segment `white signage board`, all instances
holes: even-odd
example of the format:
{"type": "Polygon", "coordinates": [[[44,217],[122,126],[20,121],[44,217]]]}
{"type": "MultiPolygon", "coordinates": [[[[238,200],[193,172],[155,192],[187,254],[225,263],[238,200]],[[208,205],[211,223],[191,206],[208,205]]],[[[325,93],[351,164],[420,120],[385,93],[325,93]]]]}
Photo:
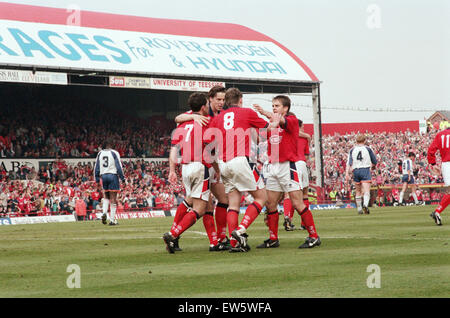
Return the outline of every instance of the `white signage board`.
{"type": "MultiPolygon", "coordinates": [[[[34,72],[25,70],[16,70],[0,69],[0,82],[17,82],[24,83],[43,84],[64,85],[68,85],[67,74],[65,73],[46,72],[38,71],[34,72]]],[[[1,62],[1,56],[0,59],[1,62]]]]}
{"type": "Polygon", "coordinates": [[[279,46],[269,41],[236,40],[151,33],[83,27],[68,25],[49,24],[8,20],[0,20],[0,65],[32,66],[54,68],[96,71],[107,71],[190,77],[210,77],[214,78],[289,81],[311,81],[310,77],[298,62],[279,46]]]}

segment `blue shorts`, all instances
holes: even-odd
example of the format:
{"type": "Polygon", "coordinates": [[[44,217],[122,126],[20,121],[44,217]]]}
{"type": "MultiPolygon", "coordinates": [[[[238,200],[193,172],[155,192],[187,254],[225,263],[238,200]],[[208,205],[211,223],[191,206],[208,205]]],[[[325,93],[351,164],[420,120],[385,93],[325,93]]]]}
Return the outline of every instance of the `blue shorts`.
{"type": "Polygon", "coordinates": [[[408,175],[406,174],[402,176],[402,183],[414,184],[415,182],[414,176],[411,175],[411,178],[408,182],[408,175]]]}
{"type": "Polygon", "coordinates": [[[119,178],[117,174],[104,174],[100,177],[102,178],[103,190],[108,191],[120,191],[119,178]]]}
{"type": "Polygon", "coordinates": [[[359,168],[353,170],[353,179],[355,182],[356,183],[366,182],[370,182],[372,178],[371,179],[371,175],[370,168],[359,168]]]}

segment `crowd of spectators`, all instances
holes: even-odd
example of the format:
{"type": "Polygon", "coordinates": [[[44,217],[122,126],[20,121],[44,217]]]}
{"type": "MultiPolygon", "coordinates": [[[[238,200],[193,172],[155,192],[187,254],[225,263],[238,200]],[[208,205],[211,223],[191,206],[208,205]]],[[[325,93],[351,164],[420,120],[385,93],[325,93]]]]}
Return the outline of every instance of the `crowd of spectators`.
{"type": "MultiPolygon", "coordinates": [[[[101,186],[94,181],[93,166],[89,163],[84,165],[80,164],[73,166],[67,164],[62,160],[57,160],[54,164],[41,167],[38,172],[33,168],[21,167],[20,173],[14,172],[7,173],[4,169],[0,167],[0,216],[26,214],[24,215],[49,214],[72,214],[75,210],[77,200],[84,200],[88,214],[92,212],[101,212],[102,193],[101,186]]],[[[147,209],[156,209],[169,210],[184,200],[184,189],[182,185],[173,186],[167,182],[168,172],[168,161],[152,162],[141,160],[128,161],[124,160],[123,165],[124,174],[127,180],[127,185],[123,184],[119,196],[118,211],[125,210],[129,211],[147,209]]]]}
{"type": "MultiPolygon", "coordinates": [[[[399,133],[366,133],[366,144],[371,147],[377,157],[378,163],[372,171],[372,185],[377,186],[379,188],[386,186],[400,186],[402,174],[401,167],[402,162],[407,156],[410,151],[416,154],[414,175],[416,184],[434,184],[443,182],[442,176],[437,176],[431,173],[428,166],[427,157],[428,148],[439,130],[433,129],[425,133],[408,131],[399,133]]],[[[323,137],[323,153],[325,193],[328,194],[333,191],[340,193],[349,192],[344,181],[349,150],[355,145],[356,132],[344,135],[335,134],[323,137]]],[[[312,140],[310,163],[311,171],[315,170],[314,149],[314,144],[312,140]]]]}
{"type": "Polygon", "coordinates": [[[104,140],[113,140],[114,147],[122,157],[167,157],[170,132],[175,128],[175,123],[162,116],[154,116],[144,120],[114,110],[105,106],[95,105],[85,103],[63,104],[37,102],[25,102],[10,107],[4,104],[0,106],[2,115],[0,119],[0,157],[7,158],[54,158],[58,156],[64,158],[82,158],[95,157],[104,140]]]}
{"type": "MultiPolygon", "coordinates": [[[[400,133],[366,133],[367,140],[366,144],[371,147],[377,157],[378,163],[372,174],[373,184],[399,184],[401,181],[401,162],[406,159],[409,152],[414,152],[416,155],[415,165],[416,165],[415,177],[416,183],[425,184],[442,182],[442,177],[433,175],[428,168],[427,155],[428,148],[434,138],[437,131],[433,131],[429,133],[424,133],[407,131],[400,133]]],[[[324,171],[326,184],[331,184],[344,178],[347,160],[349,151],[355,144],[356,132],[351,134],[343,135],[324,136],[323,141],[324,171]]],[[[314,168],[314,158],[312,157],[311,167],[314,168]]],[[[311,147],[314,148],[313,142],[311,147]]]]}

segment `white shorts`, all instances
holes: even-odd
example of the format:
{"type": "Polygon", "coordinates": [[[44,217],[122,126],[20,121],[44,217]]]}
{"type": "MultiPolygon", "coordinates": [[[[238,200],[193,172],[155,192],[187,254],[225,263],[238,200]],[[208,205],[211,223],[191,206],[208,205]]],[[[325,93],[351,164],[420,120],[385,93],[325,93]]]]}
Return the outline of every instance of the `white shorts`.
{"type": "Polygon", "coordinates": [[[299,166],[301,175],[301,181],[302,189],[309,186],[309,175],[307,165],[305,161],[300,161],[298,162],[299,166]]]}
{"type": "Polygon", "coordinates": [[[442,166],[441,170],[444,181],[444,183],[446,186],[450,186],[450,161],[446,161],[448,162],[442,162],[442,166]]]}
{"type": "Polygon", "coordinates": [[[301,190],[303,187],[303,178],[302,174],[305,174],[302,170],[302,162],[305,164],[304,167],[306,171],[305,179],[309,178],[308,177],[306,167],[306,163],[302,161],[292,162],[286,161],[287,162],[275,163],[271,163],[267,166],[267,170],[266,189],[270,191],[281,192],[289,192],[301,190]]]}
{"type": "Polygon", "coordinates": [[[228,193],[236,189],[240,192],[249,191],[255,191],[264,188],[264,182],[262,177],[260,173],[256,167],[256,163],[249,163],[246,157],[236,157],[231,160],[226,162],[220,161],[219,166],[221,174],[221,178],[225,188],[225,192],[228,193]]]}
{"type": "Polygon", "coordinates": [[[201,163],[199,162],[190,162],[192,163],[182,165],[182,178],[183,182],[186,192],[186,197],[201,199],[205,201],[209,201],[210,189],[210,170],[201,163]]]}

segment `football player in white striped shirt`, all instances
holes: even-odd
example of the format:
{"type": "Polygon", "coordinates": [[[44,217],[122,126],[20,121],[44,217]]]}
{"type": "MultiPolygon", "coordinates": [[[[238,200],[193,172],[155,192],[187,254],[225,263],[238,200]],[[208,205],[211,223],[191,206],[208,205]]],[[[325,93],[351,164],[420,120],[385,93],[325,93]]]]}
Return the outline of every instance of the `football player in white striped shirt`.
{"type": "Polygon", "coordinates": [[[366,138],[364,134],[359,134],[356,138],[357,145],[351,149],[348,157],[346,171],[345,180],[346,184],[350,179],[349,174],[351,170],[353,173],[353,180],[355,183],[355,196],[358,212],[358,214],[368,214],[370,213],[368,206],[370,201],[371,172],[371,168],[377,164],[377,160],[375,155],[371,148],[365,145],[366,138]],[[362,195],[363,197],[363,203],[362,200],[362,195]]]}
{"type": "Polygon", "coordinates": [[[416,193],[416,187],[413,173],[414,169],[414,162],[416,157],[414,153],[409,151],[408,158],[403,160],[402,165],[402,189],[400,193],[399,204],[403,204],[403,200],[405,191],[407,190],[409,184],[411,187],[411,193],[415,202],[416,206],[417,205],[419,204],[416,193]]]}
{"type": "Polygon", "coordinates": [[[117,207],[117,195],[120,190],[119,177],[125,183],[125,179],[119,153],[115,150],[111,149],[111,143],[107,141],[106,147],[99,152],[97,156],[94,169],[95,179],[98,184],[101,177],[104,193],[102,223],[106,225],[109,218],[110,222],[109,225],[116,225],[118,224],[115,218],[117,207]],[[110,217],[107,213],[110,204],[110,217]]]}

